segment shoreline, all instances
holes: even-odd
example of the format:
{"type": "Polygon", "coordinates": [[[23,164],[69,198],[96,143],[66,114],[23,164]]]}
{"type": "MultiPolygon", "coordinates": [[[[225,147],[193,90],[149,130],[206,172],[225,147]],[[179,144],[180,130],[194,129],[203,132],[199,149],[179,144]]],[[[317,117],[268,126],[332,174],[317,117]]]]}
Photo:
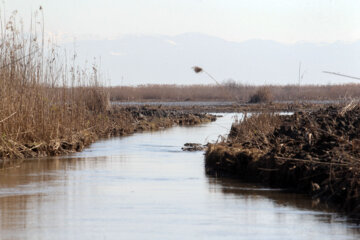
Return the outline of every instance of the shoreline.
{"type": "Polygon", "coordinates": [[[209,105],[203,104],[192,105],[190,101],[188,105],[167,105],[162,102],[158,102],[151,104],[144,101],[142,105],[120,105],[112,104],[109,110],[99,112],[93,111],[88,112],[88,121],[87,128],[80,130],[67,130],[68,134],[58,137],[53,137],[49,140],[39,140],[32,142],[27,142],[17,141],[13,139],[5,139],[6,147],[0,149],[0,167],[5,168],[13,162],[20,159],[49,156],[55,156],[73,152],[80,151],[85,147],[99,139],[115,136],[124,136],[140,131],[157,130],[161,128],[167,128],[173,125],[193,125],[213,121],[217,118],[207,113],[245,112],[261,113],[305,111],[312,112],[330,105],[326,103],[317,104],[311,103],[277,103],[239,104],[235,103],[229,104],[225,103],[215,104],[212,101],[209,105]]]}
{"type": "Polygon", "coordinates": [[[330,107],[309,113],[303,112],[297,112],[291,116],[285,116],[266,114],[261,114],[251,117],[232,127],[228,139],[221,143],[210,145],[205,156],[205,168],[208,175],[220,178],[225,177],[237,178],[247,182],[261,183],[267,186],[285,188],[300,193],[306,193],[312,197],[333,206],[339,211],[351,216],[360,217],[360,154],[360,135],[358,130],[360,107],[355,104],[351,110],[339,107],[330,107]]]}
{"type": "Polygon", "coordinates": [[[94,126],[77,132],[69,137],[53,139],[47,142],[22,143],[8,140],[14,145],[5,149],[0,149],[0,165],[2,169],[12,167],[22,161],[31,158],[63,155],[74,152],[79,152],[94,142],[101,138],[106,138],[118,136],[126,136],[137,132],[150,131],[154,131],[165,128],[168,128],[175,125],[188,126],[210,122],[216,120],[216,116],[204,113],[193,113],[186,111],[180,111],[176,109],[164,109],[157,107],[125,107],[113,106],[110,110],[100,114],[93,113],[93,118],[102,118],[94,126]]]}

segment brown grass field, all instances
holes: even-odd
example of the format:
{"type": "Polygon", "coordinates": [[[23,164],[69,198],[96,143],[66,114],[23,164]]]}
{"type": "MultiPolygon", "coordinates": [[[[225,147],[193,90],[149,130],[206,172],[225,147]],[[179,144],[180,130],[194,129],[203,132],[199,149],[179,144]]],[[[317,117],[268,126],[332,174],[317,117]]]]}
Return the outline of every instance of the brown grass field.
{"type": "Polygon", "coordinates": [[[259,93],[262,96],[267,95],[265,101],[282,101],[327,100],[337,100],[352,99],[360,97],[360,84],[328,85],[306,85],[302,86],[292,85],[275,86],[277,85],[259,86],[241,85],[234,83],[226,83],[219,85],[154,85],[124,86],[110,87],[109,91],[112,101],[227,101],[250,102],[257,102],[254,96],[259,93]]]}

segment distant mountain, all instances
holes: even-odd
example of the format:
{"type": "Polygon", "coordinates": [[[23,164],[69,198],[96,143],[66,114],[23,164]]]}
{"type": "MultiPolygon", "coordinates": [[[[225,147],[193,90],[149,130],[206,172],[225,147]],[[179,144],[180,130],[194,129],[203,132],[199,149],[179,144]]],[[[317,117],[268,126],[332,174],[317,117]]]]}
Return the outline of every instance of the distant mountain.
{"type": "MultiPolygon", "coordinates": [[[[81,62],[87,59],[91,62],[94,57],[101,58],[102,69],[111,80],[111,85],[134,85],[154,83],[167,84],[210,84],[215,83],[204,74],[196,75],[190,67],[197,65],[202,67],[219,81],[232,79],[239,83],[248,84],[298,84],[299,63],[301,61],[303,77],[300,84],[314,84],[345,83],[357,81],[321,73],[324,71],[330,71],[343,73],[351,75],[360,76],[360,41],[352,43],[339,42],[328,44],[300,43],[289,45],[266,40],[251,40],[243,42],[230,42],[223,39],[195,33],[187,33],[171,37],[167,36],[126,36],[116,40],[105,40],[83,41],[75,43],[77,53],[81,62]]],[[[67,48],[73,48],[74,44],[66,44],[67,48]]]]}

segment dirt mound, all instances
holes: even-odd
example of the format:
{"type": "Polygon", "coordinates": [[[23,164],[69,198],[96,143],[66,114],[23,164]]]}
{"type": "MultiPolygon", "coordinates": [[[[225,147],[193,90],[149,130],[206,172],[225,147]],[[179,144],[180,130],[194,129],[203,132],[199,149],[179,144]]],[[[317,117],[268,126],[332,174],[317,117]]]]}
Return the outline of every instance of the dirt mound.
{"type": "Polygon", "coordinates": [[[315,198],[319,198],[336,205],[341,209],[360,216],[360,107],[353,105],[345,108],[331,107],[311,113],[298,112],[290,116],[271,115],[273,116],[258,115],[247,119],[242,123],[233,126],[227,142],[210,147],[206,154],[206,167],[207,173],[219,176],[226,175],[236,176],[251,181],[260,181],[272,186],[292,188],[302,192],[308,192],[315,198]]]}

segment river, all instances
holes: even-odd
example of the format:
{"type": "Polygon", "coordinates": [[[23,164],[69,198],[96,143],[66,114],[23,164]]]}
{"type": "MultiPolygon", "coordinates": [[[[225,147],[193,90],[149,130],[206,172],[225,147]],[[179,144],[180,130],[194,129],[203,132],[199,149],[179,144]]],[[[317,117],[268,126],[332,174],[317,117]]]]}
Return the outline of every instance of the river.
{"type": "Polygon", "coordinates": [[[17,167],[0,172],[0,239],[22,240],[27,239],[41,240],[46,239],[169,239],[300,239],[360,239],[360,227],[346,218],[313,201],[304,195],[288,193],[280,189],[271,189],[228,179],[223,180],[207,177],[204,172],[204,159],[203,152],[182,152],[181,148],[185,142],[204,143],[218,139],[220,135],[228,132],[235,114],[226,114],[215,122],[193,127],[175,127],[155,132],[138,133],[130,136],[102,140],[93,144],[83,152],[55,158],[29,160],[17,167]]]}

